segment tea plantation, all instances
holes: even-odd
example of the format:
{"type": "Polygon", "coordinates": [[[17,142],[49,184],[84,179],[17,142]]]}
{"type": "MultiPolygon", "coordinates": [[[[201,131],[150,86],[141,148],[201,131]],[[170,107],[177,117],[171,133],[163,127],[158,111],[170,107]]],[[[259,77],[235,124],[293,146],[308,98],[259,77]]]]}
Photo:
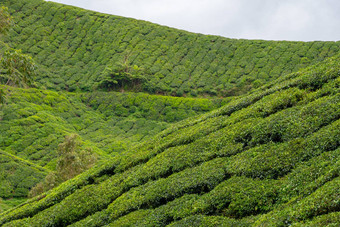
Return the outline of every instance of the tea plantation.
{"type": "Polygon", "coordinates": [[[0,85],[7,93],[6,103],[1,106],[0,137],[0,154],[6,154],[0,164],[0,168],[4,170],[1,174],[0,183],[4,191],[0,190],[0,197],[7,198],[27,196],[27,191],[47,174],[37,174],[17,163],[11,161],[12,158],[25,160],[41,169],[55,170],[58,143],[63,142],[65,136],[74,133],[80,134],[82,140],[81,148],[90,149],[98,155],[101,159],[105,159],[129,148],[140,142],[148,139],[168,127],[175,122],[219,107],[228,101],[219,99],[211,100],[200,98],[195,99],[174,97],[168,97],[135,93],[119,93],[115,92],[105,93],[59,93],[54,91],[34,89],[23,89],[0,85]],[[30,171],[33,175],[33,179],[26,178],[26,174],[31,175],[30,171]],[[11,177],[7,177],[7,172],[13,172],[11,177]],[[16,190],[22,190],[18,194],[16,190]],[[27,179],[21,183],[23,178],[27,179]]]}
{"type": "Polygon", "coordinates": [[[234,99],[221,108],[200,116],[179,122],[143,143],[122,153],[50,191],[0,215],[0,223],[6,226],[155,226],[239,226],[285,226],[289,225],[302,226],[322,226],[339,224],[339,192],[340,98],[339,94],[340,82],[340,55],[308,68],[285,76],[249,94],[234,99]]]}
{"type": "MultiPolygon", "coordinates": [[[[309,42],[242,40],[192,33],[129,18],[99,13],[61,4],[39,0],[0,0],[0,7],[7,6],[15,22],[7,32],[0,35],[0,226],[248,226],[340,226],[340,42],[309,42]],[[96,165],[79,175],[37,196],[28,199],[30,190],[60,169],[58,153],[60,147],[70,135],[77,139],[77,148],[95,156],[96,165]],[[8,72],[2,62],[7,50],[14,50],[34,63],[34,83],[21,85],[9,79],[8,72]]],[[[1,29],[1,13],[7,8],[0,8],[0,33],[1,29]]]]}

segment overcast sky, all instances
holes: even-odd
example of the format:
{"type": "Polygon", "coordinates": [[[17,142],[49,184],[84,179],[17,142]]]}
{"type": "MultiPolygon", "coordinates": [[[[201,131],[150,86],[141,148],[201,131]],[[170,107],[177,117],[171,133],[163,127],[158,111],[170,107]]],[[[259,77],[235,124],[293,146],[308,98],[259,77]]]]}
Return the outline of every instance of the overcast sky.
{"type": "Polygon", "coordinates": [[[326,41],[331,40],[336,41],[340,40],[340,0],[53,0],[53,1],[106,13],[150,21],[159,24],[194,32],[206,34],[219,35],[230,38],[262,39],[269,40],[299,40],[304,41],[321,40],[326,41]]]}

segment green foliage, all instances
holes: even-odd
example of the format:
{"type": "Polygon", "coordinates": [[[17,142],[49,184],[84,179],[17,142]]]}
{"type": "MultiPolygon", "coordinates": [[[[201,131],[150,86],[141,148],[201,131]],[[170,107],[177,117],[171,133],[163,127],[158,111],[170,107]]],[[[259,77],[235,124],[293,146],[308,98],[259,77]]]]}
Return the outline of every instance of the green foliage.
{"type": "Polygon", "coordinates": [[[128,62],[128,58],[125,56],[124,62],[115,64],[113,67],[106,67],[103,72],[100,76],[98,80],[99,80],[98,87],[103,89],[110,90],[119,89],[124,91],[130,89],[136,91],[141,91],[143,84],[146,80],[146,78],[143,74],[143,70],[136,65],[130,66],[128,62]]]}
{"type": "Polygon", "coordinates": [[[58,176],[59,176],[61,181],[65,181],[72,178],[82,172],[90,168],[96,163],[97,157],[89,150],[79,150],[80,148],[81,141],[79,141],[79,135],[75,134],[71,134],[66,136],[64,142],[58,145],[58,155],[56,171],[58,176]]]}
{"type": "Polygon", "coordinates": [[[330,213],[338,211],[339,207],[339,188],[340,178],[338,177],[326,183],[316,190],[310,195],[300,200],[293,199],[289,202],[291,206],[287,206],[280,210],[273,211],[269,214],[265,215],[254,224],[259,225],[289,225],[292,223],[300,221],[305,221],[313,217],[330,213]]]}
{"type": "Polygon", "coordinates": [[[58,155],[57,160],[56,171],[48,174],[44,180],[38,184],[30,191],[29,196],[32,197],[36,196],[57,186],[61,183],[74,177],[81,173],[90,168],[95,164],[97,160],[97,156],[90,150],[80,150],[81,142],[78,134],[71,134],[66,136],[64,142],[58,145],[58,155]]]}
{"type": "Polygon", "coordinates": [[[28,192],[31,188],[45,177],[48,171],[25,160],[19,158],[0,150],[0,198],[9,199],[15,197],[27,197],[28,192]]]}
{"type": "MultiPolygon", "coordinates": [[[[32,83],[35,72],[35,65],[31,57],[31,56],[22,53],[21,50],[18,50],[10,48],[5,48],[5,52],[0,54],[0,83],[13,86],[26,87],[32,83]]],[[[12,17],[9,13],[7,7],[2,6],[0,9],[0,34],[4,34],[8,32],[12,25],[12,17]]],[[[1,103],[3,103],[3,99],[4,98],[0,97],[1,103]]],[[[3,91],[2,90],[0,96],[4,96],[3,91]]],[[[3,45],[7,47],[7,44],[1,43],[3,45]]]]}
{"type": "Polygon", "coordinates": [[[185,218],[179,221],[174,222],[169,225],[171,227],[175,227],[196,226],[204,227],[223,226],[237,226],[235,227],[242,226],[250,226],[250,223],[246,221],[231,219],[226,217],[216,216],[195,215],[193,215],[185,218]]]}
{"type": "Polygon", "coordinates": [[[50,2],[25,0],[7,0],[3,2],[12,14],[17,24],[9,33],[6,42],[16,49],[22,49],[24,53],[30,54],[38,65],[36,81],[49,89],[75,91],[92,91],[98,85],[105,90],[122,90],[139,91],[176,96],[234,96],[244,94],[251,90],[288,73],[297,71],[307,66],[312,65],[338,53],[340,42],[291,42],[283,41],[279,42],[254,40],[239,40],[191,33],[132,19],[98,13],[50,2]]]}
{"type": "MultiPolygon", "coordinates": [[[[74,133],[79,134],[81,142],[79,150],[97,154],[99,160],[106,159],[109,154],[115,154],[121,152],[138,143],[146,140],[170,126],[170,123],[219,107],[225,100],[191,99],[150,95],[139,93],[91,93],[85,94],[59,93],[45,90],[31,89],[21,89],[2,85],[1,90],[7,90],[6,105],[1,108],[0,135],[0,147],[7,152],[40,166],[45,167],[53,171],[58,168],[58,146],[67,135],[74,133]],[[174,118],[170,121],[167,114],[163,109],[166,105],[172,111],[174,118]],[[149,109],[149,105],[154,106],[154,111],[149,109]],[[92,108],[85,105],[89,104],[92,108]]],[[[56,186],[62,181],[52,172],[46,182],[38,185],[34,190],[40,193],[56,186]]],[[[43,177],[38,178],[30,183],[21,194],[25,197],[32,186],[41,181],[43,177]]],[[[17,183],[11,177],[4,186],[10,191],[15,189],[10,185],[17,183]]],[[[82,158],[90,157],[86,153],[81,154],[82,158]]],[[[83,168],[75,164],[74,168],[78,170],[83,168]]]]}
{"type": "Polygon", "coordinates": [[[110,153],[120,152],[133,145],[149,138],[168,127],[169,123],[181,120],[218,107],[221,101],[212,101],[205,99],[196,100],[192,99],[187,100],[183,98],[169,98],[161,96],[127,93],[103,93],[81,94],[81,99],[76,95],[66,93],[62,94],[45,90],[29,89],[17,89],[4,86],[8,93],[7,104],[2,109],[2,118],[0,132],[0,147],[5,150],[42,166],[46,166],[53,170],[56,164],[55,159],[57,155],[57,146],[67,134],[76,133],[80,135],[88,147],[92,147],[94,152],[101,156],[110,153]],[[173,117],[169,119],[169,114],[162,109],[166,106],[172,110],[173,117]],[[155,106],[154,110],[149,109],[149,105],[155,106]],[[92,109],[84,104],[91,105],[92,109]],[[180,112],[175,112],[178,108],[180,112]]]}
{"type": "Polygon", "coordinates": [[[314,218],[310,221],[301,222],[297,223],[295,223],[291,226],[337,226],[340,222],[340,212],[333,212],[328,214],[322,215],[320,215],[314,218]]]}
{"type": "MultiPolygon", "coordinates": [[[[45,181],[34,189],[39,193],[45,191],[42,195],[32,198],[16,208],[0,214],[0,225],[9,226],[191,226],[242,226],[339,225],[339,193],[340,67],[339,42],[287,42],[236,40],[190,33],[131,19],[101,14],[42,0],[5,0],[5,4],[18,22],[5,39],[8,45],[32,55],[39,66],[37,77],[39,84],[61,92],[38,89],[22,89],[1,85],[0,90],[6,92],[1,111],[0,130],[1,166],[1,198],[24,197],[34,184],[46,176],[45,181]],[[185,98],[125,92],[140,91],[177,96],[240,96],[226,99],[185,98]],[[79,175],[91,163],[93,154],[98,154],[99,164],[79,175]],[[120,92],[93,91],[97,89],[122,91],[120,92]]],[[[19,86],[15,79],[3,76],[3,82],[19,86]]]]}
{"type": "Polygon", "coordinates": [[[162,121],[170,123],[179,121],[220,107],[230,101],[226,99],[181,98],[179,97],[174,97],[154,95],[150,95],[143,93],[139,93],[97,92],[92,93],[85,93],[81,94],[82,100],[96,110],[109,117],[126,117],[131,115],[139,119],[145,119],[157,121],[162,121]]]}
{"type": "Polygon", "coordinates": [[[9,13],[7,7],[1,6],[0,9],[0,34],[6,34],[11,27],[13,22],[13,19],[9,13]]]}
{"type": "Polygon", "coordinates": [[[15,207],[19,205],[27,200],[26,198],[16,198],[4,199],[4,200],[0,198],[0,213],[15,207]]]}
{"type": "Polygon", "coordinates": [[[211,191],[203,196],[193,205],[195,213],[205,213],[209,214],[212,213],[235,218],[245,217],[252,214],[263,213],[271,210],[276,201],[277,195],[278,182],[274,180],[261,180],[242,177],[233,177],[223,182],[217,186],[211,191]]]}
{"type": "Polygon", "coordinates": [[[339,84],[339,55],[312,67],[290,74],[248,94],[231,100],[222,107],[202,115],[180,121],[149,140],[123,152],[103,163],[46,193],[43,198],[35,198],[20,207],[0,215],[0,223],[6,226],[19,226],[26,225],[39,226],[64,225],[81,226],[123,225],[148,226],[216,226],[220,225],[261,226],[314,225],[326,223],[338,225],[339,195],[339,152],[340,140],[339,84]]]}
{"type": "Polygon", "coordinates": [[[10,50],[5,51],[0,61],[1,67],[5,69],[1,72],[0,77],[0,83],[12,86],[22,87],[26,87],[32,84],[35,73],[35,65],[32,59],[29,55],[23,54],[22,55],[21,50],[10,49],[10,50]]]}

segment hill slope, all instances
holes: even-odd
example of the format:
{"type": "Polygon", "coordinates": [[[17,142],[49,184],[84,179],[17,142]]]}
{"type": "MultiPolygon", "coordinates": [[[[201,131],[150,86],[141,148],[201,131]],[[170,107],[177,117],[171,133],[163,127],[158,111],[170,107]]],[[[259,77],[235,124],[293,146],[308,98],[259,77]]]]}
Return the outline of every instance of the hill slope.
{"type": "MultiPolygon", "coordinates": [[[[32,55],[40,66],[40,70],[37,81],[48,88],[73,91],[80,90],[92,90],[96,83],[103,81],[103,73],[106,67],[112,67],[118,62],[125,62],[131,66],[136,65],[146,70],[142,71],[149,80],[143,84],[143,90],[152,93],[162,93],[180,96],[186,94],[194,96],[201,94],[229,96],[245,93],[253,87],[257,87],[280,76],[318,62],[339,52],[340,42],[286,42],[251,40],[239,40],[196,34],[153,24],[148,22],[93,12],[73,7],[41,0],[2,0],[1,2],[8,6],[17,24],[12,30],[6,41],[12,46],[32,55]]],[[[133,89],[122,86],[115,89],[133,89]]]]}
{"type": "Polygon", "coordinates": [[[39,166],[17,157],[1,150],[0,151],[0,186],[0,197],[4,198],[19,197],[26,197],[30,188],[31,188],[43,179],[47,174],[49,170],[42,168],[39,166]]]}
{"type": "Polygon", "coordinates": [[[197,99],[151,95],[140,93],[118,93],[114,92],[108,93],[60,93],[52,91],[36,89],[22,89],[5,86],[0,86],[5,89],[7,94],[6,103],[1,107],[0,136],[0,148],[8,152],[30,160],[42,166],[53,166],[53,163],[49,163],[54,156],[57,145],[62,142],[64,136],[71,133],[77,133],[91,144],[103,150],[97,153],[112,153],[119,152],[162,131],[173,123],[220,107],[227,100],[197,99]]]}
{"type": "Polygon", "coordinates": [[[5,90],[7,95],[5,104],[0,106],[0,167],[1,171],[0,182],[0,198],[25,197],[29,189],[37,183],[42,180],[48,170],[55,170],[57,151],[57,145],[64,141],[65,136],[73,133],[80,134],[83,149],[88,148],[93,152],[97,153],[100,159],[107,158],[150,138],[168,127],[175,122],[218,108],[229,100],[215,99],[215,100],[157,96],[140,93],[119,93],[115,92],[77,93],[58,92],[36,89],[22,89],[0,85],[0,89],[5,90]],[[27,166],[27,162],[41,169],[47,168],[41,173],[27,166]],[[22,183],[23,178],[27,178],[22,183]]]}
{"type": "Polygon", "coordinates": [[[0,214],[0,224],[7,226],[100,226],[104,225],[113,226],[131,225],[138,226],[183,226],[250,225],[259,226],[316,225],[339,224],[340,211],[339,192],[340,112],[340,56],[338,55],[319,64],[281,78],[247,95],[235,99],[219,109],[198,117],[182,121],[135,148],[127,151],[73,179],[61,185],[57,188],[14,209],[0,214]]]}

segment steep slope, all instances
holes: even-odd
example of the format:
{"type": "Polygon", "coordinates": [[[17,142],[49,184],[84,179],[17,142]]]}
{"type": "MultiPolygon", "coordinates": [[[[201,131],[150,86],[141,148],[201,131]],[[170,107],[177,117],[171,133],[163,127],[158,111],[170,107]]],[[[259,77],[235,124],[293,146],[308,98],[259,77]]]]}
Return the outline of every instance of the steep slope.
{"type": "Polygon", "coordinates": [[[46,169],[10,154],[1,150],[0,151],[0,197],[2,198],[23,197],[27,196],[29,189],[42,180],[50,170],[46,169]]]}
{"type": "Polygon", "coordinates": [[[114,155],[147,139],[167,128],[173,123],[217,108],[228,101],[220,99],[215,100],[168,97],[138,93],[69,93],[65,92],[61,93],[46,90],[34,89],[22,89],[0,85],[0,89],[5,90],[7,95],[5,104],[0,106],[0,152],[1,158],[0,167],[1,171],[0,182],[0,198],[8,198],[26,196],[29,189],[37,183],[46,175],[46,171],[55,169],[58,144],[62,143],[65,136],[74,133],[80,134],[83,148],[89,148],[98,155],[99,159],[106,158],[110,155],[114,155]],[[47,168],[42,172],[37,172],[30,167],[26,167],[28,162],[32,164],[41,169],[47,168]],[[17,160],[26,160],[26,162],[17,162],[17,160]]]}
{"type": "Polygon", "coordinates": [[[310,68],[283,77],[247,95],[235,99],[219,109],[195,118],[185,120],[178,123],[137,147],[116,156],[112,159],[61,185],[57,188],[14,209],[0,214],[0,224],[7,226],[120,226],[124,225],[145,226],[185,226],[248,225],[261,226],[316,225],[339,224],[340,196],[339,160],[340,144],[340,54],[310,68]]]}
{"type": "Polygon", "coordinates": [[[56,146],[62,142],[64,136],[71,133],[77,133],[91,144],[103,150],[97,153],[111,153],[120,151],[154,135],[168,127],[171,123],[206,112],[219,107],[228,100],[190,99],[175,97],[168,97],[138,93],[118,93],[114,92],[108,93],[60,93],[46,90],[32,89],[21,89],[5,86],[1,86],[7,93],[6,104],[1,108],[0,135],[0,148],[6,151],[30,160],[42,166],[54,166],[50,162],[55,155],[56,146]]]}
{"type": "MultiPolygon", "coordinates": [[[[40,72],[37,79],[40,83],[48,88],[73,91],[80,90],[92,90],[96,83],[103,80],[102,74],[106,67],[111,67],[117,63],[126,61],[130,66],[136,65],[145,69],[144,74],[149,80],[143,84],[143,90],[152,93],[162,93],[180,96],[187,94],[192,96],[208,94],[213,96],[218,95],[226,96],[243,94],[253,87],[257,87],[280,76],[297,70],[320,61],[339,52],[340,42],[286,42],[251,40],[237,40],[191,33],[153,24],[148,22],[93,12],[73,7],[41,0],[4,0],[0,2],[9,7],[17,24],[12,30],[6,41],[12,46],[32,55],[40,66],[40,72]]],[[[121,87],[125,89],[131,89],[131,87],[121,87]]]]}

